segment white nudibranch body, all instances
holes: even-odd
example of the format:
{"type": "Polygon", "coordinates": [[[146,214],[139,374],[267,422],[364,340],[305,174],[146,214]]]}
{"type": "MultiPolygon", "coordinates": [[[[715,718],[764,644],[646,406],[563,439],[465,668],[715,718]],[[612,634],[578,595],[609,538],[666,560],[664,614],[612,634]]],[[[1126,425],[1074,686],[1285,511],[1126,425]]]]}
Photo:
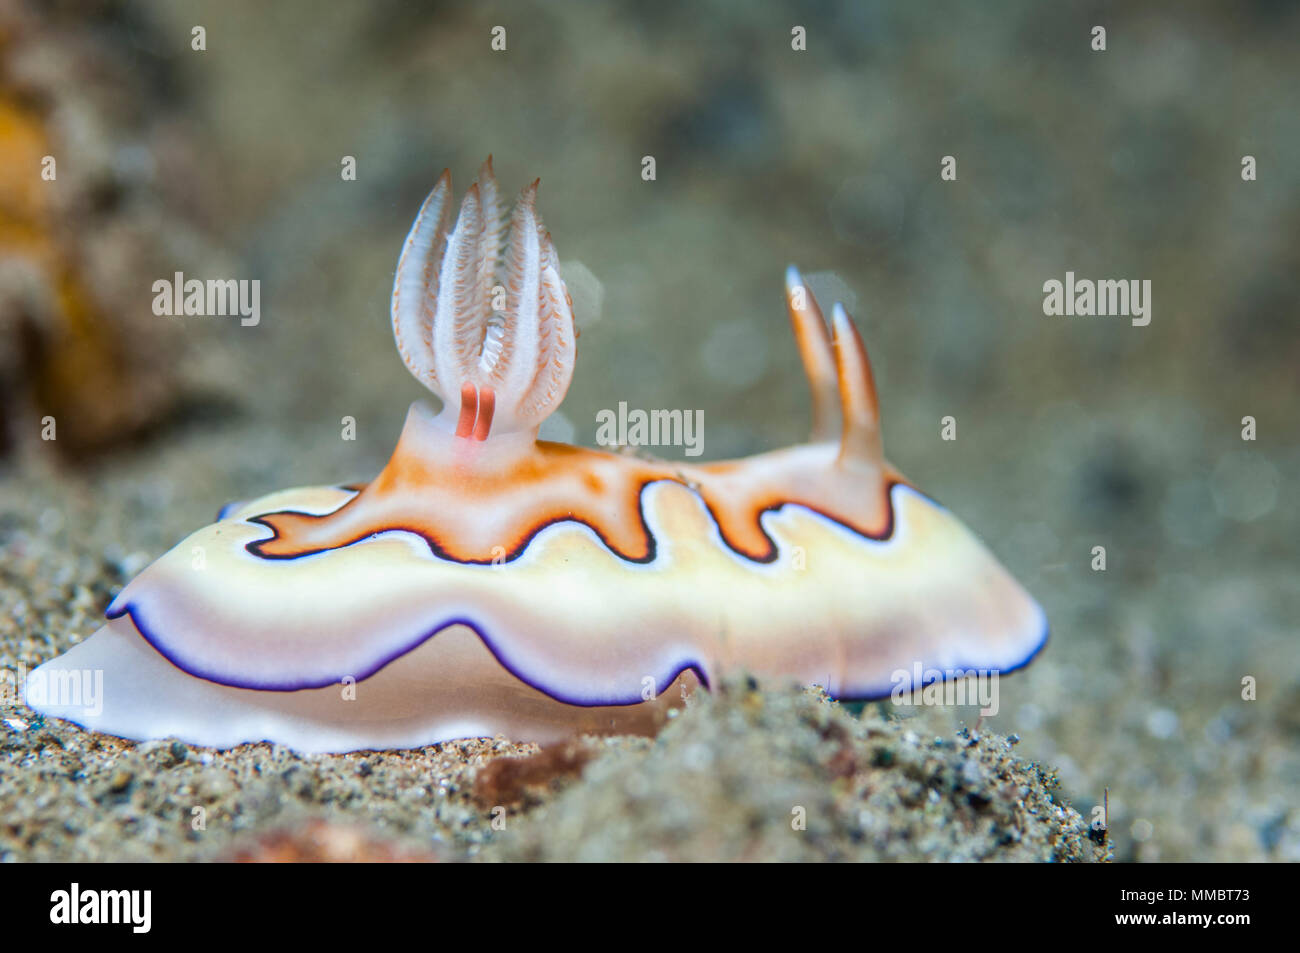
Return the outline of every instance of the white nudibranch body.
{"type": "Polygon", "coordinates": [[[813,393],[814,424],[809,443],[740,460],[700,464],[671,463],[536,440],[538,426],[562,401],[573,372],[577,334],[554,246],[536,211],[536,182],[524,191],[507,219],[488,160],[452,222],[446,172],[425,202],[404,245],[394,280],[392,322],[399,353],[413,375],[443,401],[440,413],[413,404],[393,457],[375,480],[360,488],[321,486],[282,491],[229,508],[134,578],[111,603],[102,629],[28,676],[27,699],[33,709],[131,740],[173,737],[217,748],[268,739],[306,752],[411,747],[458,738],[497,735],[544,742],[582,732],[653,732],[685,693],[731,670],[821,686],[838,698],[886,697],[915,671],[1005,673],[1026,664],[1046,642],[1046,620],[1037,604],[956,517],[910,485],[883,457],[875,388],[865,349],[848,314],[837,304],[829,326],[794,268],[787,273],[787,309],[813,393]],[[84,673],[99,673],[98,690],[82,692],[84,673]],[[202,572],[190,560],[196,545],[206,554],[202,572]]]}

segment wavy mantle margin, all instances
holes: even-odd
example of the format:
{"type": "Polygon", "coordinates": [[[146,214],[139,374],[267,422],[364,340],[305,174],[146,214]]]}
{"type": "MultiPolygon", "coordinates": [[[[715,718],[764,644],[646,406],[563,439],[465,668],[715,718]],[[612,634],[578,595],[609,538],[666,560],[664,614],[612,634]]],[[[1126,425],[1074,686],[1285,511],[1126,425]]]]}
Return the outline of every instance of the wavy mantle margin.
{"type": "MultiPolygon", "coordinates": [[[[110,606],[105,616],[112,621],[127,616],[140,636],[167,661],[183,673],[222,686],[259,691],[288,692],[326,688],[342,684],[343,678],[352,677],[359,683],[371,677],[391,663],[413,651],[448,628],[461,624],[471,629],[502,668],[525,685],[561,703],[581,707],[628,707],[645,702],[639,689],[627,695],[577,696],[529,677],[513,663],[483,625],[468,616],[452,616],[421,632],[404,646],[385,655],[361,673],[347,672],[328,679],[309,681],[242,681],[225,679],[201,669],[187,667],[168,651],[160,634],[153,631],[133,600],[117,609],[110,606]]],[[[890,481],[886,488],[888,516],[885,529],[879,536],[863,533],[822,512],[799,503],[783,502],[763,509],[759,515],[793,505],[812,511],[859,537],[877,543],[888,542],[898,525],[893,490],[902,487],[937,507],[935,500],[903,481],[890,481]]],[[[705,688],[712,686],[702,660],[688,657],[669,669],[666,675],[656,677],[655,697],[667,690],[685,671],[693,672],[705,688]]],[[[869,686],[831,695],[840,702],[875,701],[890,697],[896,689],[892,683],[887,687],[869,686]]],[[[516,558],[545,527],[562,522],[581,524],[593,532],[612,554],[632,564],[653,561],[625,558],[610,546],[601,534],[583,520],[563,519],[547,520],[528,536],[524,545],[511,558],[516,558]]],[[[1024,668],[1046,647],[1051,629],[1041,609],[1042,633],[1035,646],[1024,658],[1008,667],[995,669],[1001,677],[1024,668]]],[[[646,488],[659,480],[645,482],[638,496],[638,512],[654,553],[655,545],[641,503],[646,488]]],[[[769,560],[753,560],[728,545],[737,555],[757,564],[773,562],[776,557],[776,544],[759,524],[774,552],[769,560]]],[[[252,542],[244,547],[257,558],[295,559],[316,553],[264,558],[251,550],[252,542]]],[[[958,665],[952,669],[993,671],[988,666],[958,665]]],[[[712,510],[700,499],[720,536],[725,541],[712,510]]],[[[931,679],[919,685],[908,684],[910,692],[936,681],[931,679]]],[[[434,557],[441,558],[433,542],[425,538],[434,557]]],[[[270,527],[255,517],[245,522],[270,527]]],[[[399,526],[390,531],[404,531],[399,526]]]]}

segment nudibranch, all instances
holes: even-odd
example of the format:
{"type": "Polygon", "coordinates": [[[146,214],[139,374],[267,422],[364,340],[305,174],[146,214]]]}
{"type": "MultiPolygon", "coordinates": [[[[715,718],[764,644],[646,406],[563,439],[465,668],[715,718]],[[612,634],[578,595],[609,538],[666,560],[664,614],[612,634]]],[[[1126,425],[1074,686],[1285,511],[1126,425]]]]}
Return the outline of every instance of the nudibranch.
{"type": "Polygon", "coordinates": [[[231,506],[130,581],[111,602],[101,630],[28,676],[28,703],[42,712],[137,741],[169,737],[215,748],[266,740],[309,752],[412,747],[458,738],[499,735],[543,742],[580,732],[650,732],[686,692],[731,670],[822,686],[835,698],[884,697],[917,672],[1006,672],[1026,664],[1047,639],[1044,614],[1032,598],[955,516],[910,485],[883,457],[875,386],[864,345],[844,308],[836,304],[828,324],[794,268],[786,274],[786,306],[813,395],[814,426],[808,443],[735,461],[688,464],[537,440],[540,424],[562,402],[573,373],[577,330],[554,246],[536,211],[537,182],[523,190],[511,212],[502,205],[489,159],[453,217],[451,178],[445,171],[420,210],[397,262],[391,320],[398,350],[409,371],[442,401],[440,413],[414,402],[390,461],[368,485],[295,488],[231,506]],[[102,690],[78,692],[88,673],[102,673],[102,690]]]}

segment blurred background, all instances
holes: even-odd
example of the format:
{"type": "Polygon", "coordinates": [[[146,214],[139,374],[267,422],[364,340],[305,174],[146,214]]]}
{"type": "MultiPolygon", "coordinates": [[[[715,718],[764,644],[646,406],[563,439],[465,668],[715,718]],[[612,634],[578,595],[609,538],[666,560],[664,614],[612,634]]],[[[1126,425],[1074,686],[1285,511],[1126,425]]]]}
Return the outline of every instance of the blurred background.
{"type": "MultiPolygon", "coordinates": [[[[445,166],[462,192],[489,153],[508,193],[541,176],[540,210],[558,248],[582,333],[577,371],[555,432],[590,445],[603,407],[703,409],[705,459],[753,453],[804,439],[809,401],[782,305],[783,268],[797,263],[826,306],[839,297],[859,321],[876,369],[889,459],[972,526],[1047,608],[1054,637],[1038,662],[1004,682],[996,730],[1021,735],[1021,752],[1058,768],[1066,795],[1087,816],[1107,788],[1117,860],[1300,860],[1300,592],[1298,559],[1300,214],[1300,7],[1286,2],[1118,4],[827,2],[483,3],[24,2],[0,0],[0,602],[6,657],[37,663],[91,630],[69,607],[94,617],[122,581],[213,515],[221,503],[292,485],[367,480],[385,463],[410,401],[428,396],[406,372],[392,344],[387,305],[397,252],[419,204],[445,166]],[[261,280],[261,321],[154,315],[152,283],[180,271],[187,277],[261,280]],[[1151,280],[1153,319],[1045,317],[1042,283],[1077,277],[1151,280]],[[940,180],[942,157],[956,158],[956,181],[940,180]],[[957,440],[939,439],[945,415],[957,419],[957,440]],[[342,418],[356,418],[356,441],[341,440],[342,418]],[[44,417],[57,421],[57,441],[41,440],[44,417]],[[1256,158],[1257,180],[1242,181],[1245,155],[1256,158]],[[1092,569],[1094,546],[1106,547],[1106,571],[1092,569]],[[1106,50],[1092,50],[1095,25],[1106,27],[1106,50]],[[794,27],[806,29],[806,51],[792,50],[794,27]],[[1256,420],[1257,440],[1241,439],[1245,416],[1256,420]],[[1257,699],[1242,700],[1245,677],[1257,679],[1257,699]],[[57,160],[55,180],[41,178],[45,155],[57,160]]],[[[944,733],[969,711],[922,714],[924,729],[944,733]]]]}

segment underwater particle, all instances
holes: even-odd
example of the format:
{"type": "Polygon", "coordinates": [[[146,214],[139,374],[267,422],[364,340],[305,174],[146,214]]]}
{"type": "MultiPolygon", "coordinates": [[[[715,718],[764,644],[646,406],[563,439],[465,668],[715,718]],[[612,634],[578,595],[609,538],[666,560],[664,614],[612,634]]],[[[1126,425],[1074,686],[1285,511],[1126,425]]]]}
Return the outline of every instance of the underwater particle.
{"type": "Polygon", "coordinates": [[[62,511],[55,507],[47,507],[41,513],[38,519],[38,527],[41,533],[47,536],[53,536],[61,530],[64,524],[64,517],[62,511]]]}
{"type": "Polygon", "coordinates": [[[1240,522],[1252,522],[1270,513],[1276,505],[1280,480],[1277,468],[1266,458],[1257,452],[1241,450],[1224,454],[1215,468],[1211,484],[1215,505],[1221,515],[1240,522]]]}
{"type": "Polygon", "coordinates": [[[604,285],[582,261],[568,260],[560,263],[560,272],[571,300],[575,324],[580,331],[600,321],[603,314],[605,291],[604,285]]]}
{"type": "Polygon", "coordinates": [[[757,332],[750,322],[741,318],[715,325],[709,332],[700,348],[700,360],[709,379],[726,390],[741,390],[754,384],[766,373],[769,361],[767,338],[757,332]]]}
{"type": "Polygon", "coordinates": [[[558,443],[572,443],[576,437],[576,427],[562,411],[556,411],[542,423],[538,435],[540,439],[558,443]]]}
{"type": "Polygon", "coordinates": [[[1170,709],[1164,708],[1156,708],[1149,713],[1146,720],[1146,727],[1149,734],[1156,739],[1166,740],[1174,736],[1178,731],[1180,723],[1178,715],[1170,709]]]}
{"type": "Polygon", "coordinates": [[[1037,730],[1043,724],[1044,716],[1041,708],[1031,702],[1026,702],[1019,707],[1017,715],[1019,722],[1029,731],[1037,730]]]}
{"type": "Polygon", "coordinates": [[[1212,542],[1221,532],[1222,522],[1217,512],[1214,498],[1206,481],[1198,477],[1185,477],[1174,482],[1167,491],[1160,507],[1161,524],[1168,539],[1183,546],[1201,546],[1212,542]]]}
{"type": "MultiPolygon", "coordinates": [[[[857,294],[840,275],[833,271],[821,271],[810,273],[804,276],[806,286],[819,301],[839,301],[851,313],[858,311],[859,299],[857,294]]],[[[873,358],[873,363],[879,371],[879,362],[873,358]]]]}
{"type": "Polygon", "coordinates": [[[1206,723],[1204,730],[1204,737],[1211,745],[1219,745],[1228,743],[1233,738],[1233,729],[1229,720],[1221,715],[1217,715],[1206,723]]]}

